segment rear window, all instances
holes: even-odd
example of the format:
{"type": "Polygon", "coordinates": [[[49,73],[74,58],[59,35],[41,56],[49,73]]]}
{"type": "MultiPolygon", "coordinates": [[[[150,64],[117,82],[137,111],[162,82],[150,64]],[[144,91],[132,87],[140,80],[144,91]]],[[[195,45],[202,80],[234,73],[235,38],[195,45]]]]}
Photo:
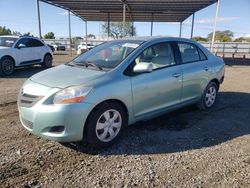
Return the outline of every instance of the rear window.
{"type": "Polygon", "coordinates": [[[178,45],[180,52],[182,60],[183,63],[187,63],[194,62],[203,61],[207,59],[207,57],[205,55],[196,45],[188,43],[178,43],[178,45]]]}

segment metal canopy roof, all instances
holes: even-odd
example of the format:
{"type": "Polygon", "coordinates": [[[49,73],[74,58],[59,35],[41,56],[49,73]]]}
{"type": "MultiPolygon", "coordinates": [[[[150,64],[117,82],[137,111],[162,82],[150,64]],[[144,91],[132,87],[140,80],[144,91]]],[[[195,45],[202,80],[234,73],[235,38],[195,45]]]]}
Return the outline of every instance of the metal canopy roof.
{"type": "Polygon", "coordinates": [[[116,21],[121,22],[123,17],[123,3],[127,4],[126,5],[126,21],[131,21],[148,22],[152,21],[157,22],[181,22],[183,21],[195,12],[196,12],[218,1],[216,0],[40,0],[42,1],[65,9],[69,10],[77,16],[85,20],[90,21],[107,21],[109,20],[114,22],[116,21]]]}

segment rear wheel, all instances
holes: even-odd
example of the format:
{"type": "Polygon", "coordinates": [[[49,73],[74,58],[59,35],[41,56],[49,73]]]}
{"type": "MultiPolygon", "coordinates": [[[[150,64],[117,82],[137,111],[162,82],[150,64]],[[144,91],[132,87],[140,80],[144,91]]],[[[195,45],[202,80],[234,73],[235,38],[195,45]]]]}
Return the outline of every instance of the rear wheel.
{"type": "Polygon", "coordinates": [[[210,82],[206,88],[204,93],[199,104],[198,103],[198,107],[202,110],[208,109],[212,107],[214,104],[216,100],[218,90],[218,86],[214,82],[210,82]]]}
{"type": "Polygon", "coordinates": [[[44,58],[44,61],[42,65],[44,68],[48,68],[52,67],[52,56],[50,54],[46,54],[44,58]]]}
{"type": "Polygon", "coordinates": [[[123,130],[127,123],[127,116],[124,110],[119,104],[113,103],[105,103],[100,105],[97,109],[92,112],[88,118],[86,125],[86,135],[85,135],[88,143],[92,146],[97,147],[104,147],[109,146],[116,142],[121,136],[123,130]]]}
{"type": "Polygon", "coordinates": [[[0,75],[4,76],[8,76],[12,74],[13,74],[15,67],[13,59],[9,57],[5,57],[1,59],[0,66],[0,75]]]}

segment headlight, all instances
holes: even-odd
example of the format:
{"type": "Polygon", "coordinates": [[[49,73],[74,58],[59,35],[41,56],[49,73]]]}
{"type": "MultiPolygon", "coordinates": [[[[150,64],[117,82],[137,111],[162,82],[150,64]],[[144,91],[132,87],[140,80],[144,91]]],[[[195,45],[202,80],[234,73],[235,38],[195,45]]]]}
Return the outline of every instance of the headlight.
{"type": "Polygon", "coordinates": [[[74,87],[69,87],[62,90],[56,93],[54,97],[53,102],[55,104],[64,104],[79,103],[84,100],[84,99],[89,93],[89,92],[93,89],[89,87],[73,86],[74,87]]]}

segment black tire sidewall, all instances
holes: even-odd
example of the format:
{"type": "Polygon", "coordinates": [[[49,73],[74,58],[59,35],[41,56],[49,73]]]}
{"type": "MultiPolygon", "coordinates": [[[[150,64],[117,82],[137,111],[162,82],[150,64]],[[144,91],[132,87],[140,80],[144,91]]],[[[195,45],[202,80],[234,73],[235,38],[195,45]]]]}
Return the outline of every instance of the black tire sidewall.
{"type": "Polygon", "coordinates": [[[217,84],[213,83],[215,82],[210,82],[207,86],[204,92],[201,100],[199,106],[199,108],[203,110],[212,108],[216,102],[218,92],[218,88],[217,84]],[[213,102],[212,106],[208,107],[205,101],[206,95],[207,92],[210,87],[213,87],[211,86],[215,87],[216,91],[216,95],[214,103],[213,102]]]}
{"type": "Polygon", "coordinates": [[[122,135],[124,131],[124,129],[127,124],[127,115],[124,109],[119,104],[115,103],[103,103],[90,113],[85,125],[85,129],[84,132],[85,132],[84,136],[88,144],[89,144],[94,147],[98,148],[102,147],[106,147],[110,146],[119,140],[119,139],[122,135]],[[122,125],[120,130],[116,137],[112,140],[108,142],[103,142],[99,140],[96,134],[96,125],[99,118],[105,111],[110,110],[110,109],[114,109],[118,111],[120,113],[122,120],[122,125]]]}
{"type": "Polygon", "coordinates": [[[51,61],[51,64],[48,66],[46,62],[46,58],[49,57],[51,60],[52,61],[52,56],[50,54],[46,54],[44,57],[44,61],[42,65],[43,65],[44,68],[48,68],[52,67],[52,63],[51,61]]]}
{"type": "Polygon", "coordinates": [[[10,76],[12,73],[13,75],[13,73],[15,69],[15,64],[13,60],[14,59],[12,59],[9,57],[3,57],[0,61],[0,75],[5,76],[10,76]],[[3,67],[3,62],[5,61],[8,60],[12,62],[13,68],[11,73],[10,74],[6,74],[6,72],[4,72],[3,67]]]}

